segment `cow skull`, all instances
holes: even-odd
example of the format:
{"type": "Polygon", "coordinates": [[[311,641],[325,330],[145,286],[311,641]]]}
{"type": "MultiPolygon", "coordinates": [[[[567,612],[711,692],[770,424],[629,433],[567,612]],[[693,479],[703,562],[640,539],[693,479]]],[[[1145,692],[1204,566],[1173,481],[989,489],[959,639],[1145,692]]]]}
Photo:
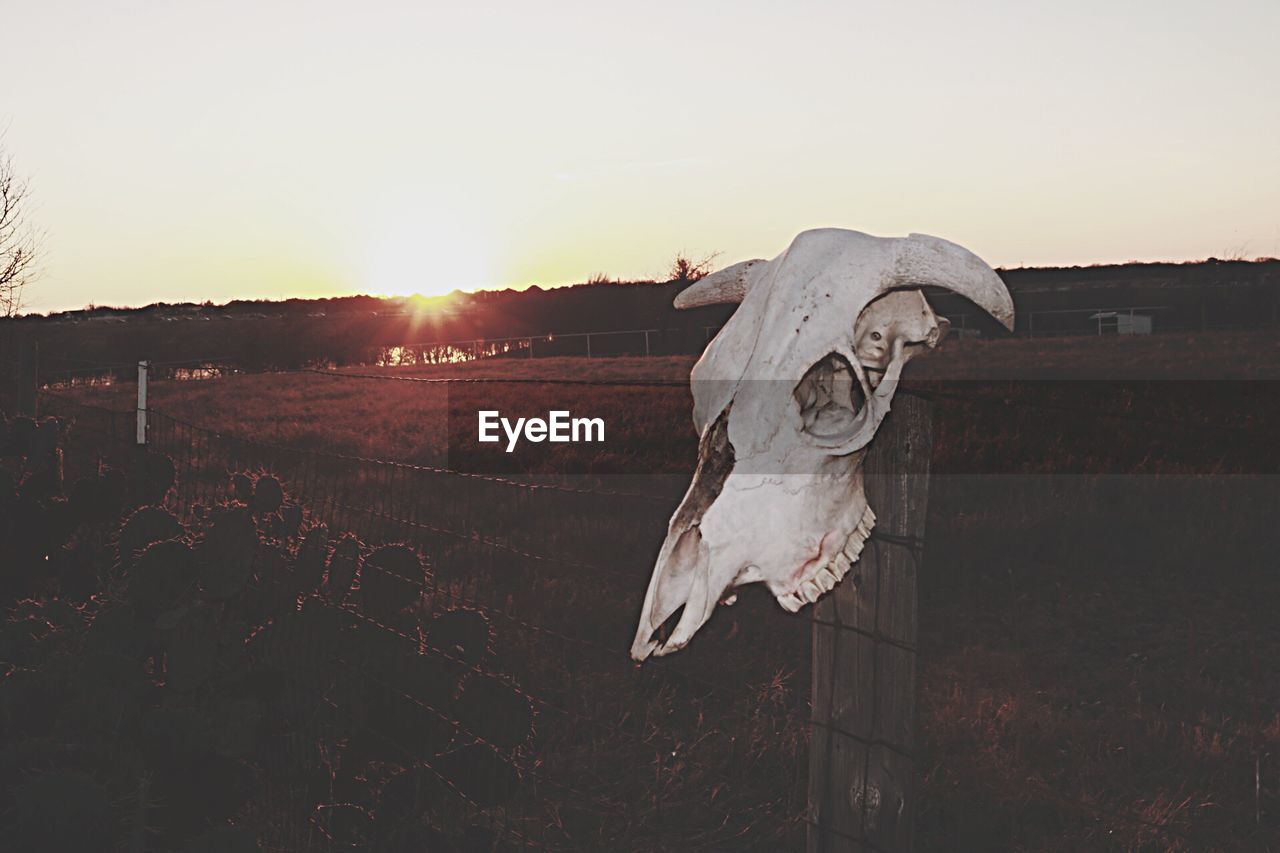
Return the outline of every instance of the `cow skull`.
{"type": "Polygon", "coordinates": [[[636,661],[682,649],[706,621],[721,598],[740,585],[763,581],[784,609],[794,612],[832,589],[857,560],[876,518],[864,495],[861,463],[890,405],[904,365],[920,350],[936,346],[950,324],[933,313],[918,286],[933,285],[964,295],[1012,330],[1014,305],[1002,281],[986,263],[962,247],[935,237],[882,238],[836,228],[802,232],[778,258],[739,263],[698,281],[675,298],[677,309],[732,301],[741,304],[693,368],[694,423],[700,437],[698,466],[686,495],[670,521],[647,592],[631,654],[636,661]],[[684,608],[669,638],[659,639],[657,629],[684,608]]]}

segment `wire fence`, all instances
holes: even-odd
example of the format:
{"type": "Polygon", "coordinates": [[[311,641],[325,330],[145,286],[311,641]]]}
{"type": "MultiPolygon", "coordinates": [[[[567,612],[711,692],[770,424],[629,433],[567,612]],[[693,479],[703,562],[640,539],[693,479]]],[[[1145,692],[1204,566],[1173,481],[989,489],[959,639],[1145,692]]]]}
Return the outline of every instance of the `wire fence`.
{"type": "MultiPolygon", "coordinates": [[[[912,762],[914,754],[873,715],[870,731],[851,731],[828,709],[814,709],[808,693],[810,628],[847,630],[866,638],[875,656],[916,655],[915,643],[879,630],[879,613],[869,623],[778,617],[765,628],[758,620],[734,619],[710,627],[734,638],[735,655],[714,657],[715,638],[638,669],[628,659],[630,637],[660,536],[679,496],[671,487],[642,492],[589,482],[488,475],[275,445],[194,424],[159,407],[150,411],[149,450],[171,457],[179,475],[170,502],[182,518],[200,518],[226,497],[233,472],[271,472],[315,519],[356,535],[365,544],[407,542],[424,555],[431,569],[427,617],[469,608],[486,613],[495,625],[490,669],[434,648],[431,654],[477,677],[511,680],[536,711],[536,739],[520,750],[500,749],[453,714],[403,690],[395,675],[362,673],[382,694],[418,704],[494,754],[521,779],[518,795],[497,809],[460,791],[461,812],[428,820],[478,825],[522,849],[737,849],[795,849],[814,820],[806,803],[809,731],[825,730],[828,745],[841,738],[857,745],[866,764],[874,750],[886,750],[912,762]]],[[[68,448],[68,469],[86,470],[131,447],[134,414],[84,405],[55,391],[44,396],[74,418],[80,439],[68,448]]],[[[1127,412],[1085,412],[1066,406],[903,388],[898,392],[944,403],[1040,409],[1046,418],[1064,415],[1194,432],[1256,434],[1256,428],[1143,418],[1127,412]]],[[[263,806],[296,815],[280,849],[360,848],[335,828],[339,812],[301,812],[289,792],[279,792],[280,802],[263,806]]],[[[686,383],[582,380],[432,379],[315,370],[308,372],[355,380],[442,382],[511,382],[669,387],[686,383]]],[[[418,651],[426,649],[422,622],[396,625],[346,607],[343,614],[418,651]]],[[[823,826],[824,833],[866,849],[882,849],[866,827],[875,804],[864,792],[856,827],[823,826]]],[[[1110,811],[1108,819],[1140,825],[1172,846],[1191,841],[1182,829],[1110,811]]],[[[875,531],[874,546],[901,549],[918,569],[923,540],[875,531]]],[[[1063,801],[1064,807],[1102,815],[1100,806],[1063,801]]],[[[298,763],[318,760],[309,752],[281,759],[298,763]]],[[[343,661],[348,673],[366,668],[360,661],[343,661]]],[[[870,707],[882,705],[873,678],[870,707]]],[[[454,783],[428,761],[426,771],[454,783]]]]}
{"type": "Polygon", "coordinates": [[[652,328],[583,332],[550,333],[510,337],[462,339],[401,344],[382,348],[373,361],[380,366],[424,365],[498,357],[511,358],[630,356],[646,356],[698,354],[719,327],[713,326],[679,328],[652,328]]]}
{"type": "MultiPolygon", "coordinates": [[[[469,669],[479,677],[510,678],[537,711],[533,744],[506,759],[522,781],[517,795],[495,810],[468,800],[466,813],[448,818],[479,824],[508,843],[535,849],[671,849],[724,849],[739,844],[787,850],[802,842],[808,714],[807,621],[798,616],[767,632],[744,620],[724,626],[742,647],[733,664],[693,650],[637,668],[627,654],[654,552],[675,499],[655,494],[498,477],[281,447],[209,430],[154,408],[149,414],[148,451],[172,458],[178,481],[168,503],[181,519],[200,519],[227,497],[232,472],[271,472],[291,497],[335,531],[351,531],[369,548],[381,543],[408,543],[425,556],[432,577],[425,595],[431,617],[465,607],[485,613],[494,625],[491,653],[500,670],[469,669]],[[769,773],[745,772],[764,764],[769,773]]],[[[46,395],[46,409],[74,417],[73,441],[66,451],[69,478],[132,449],[133,413],[83,406],[66,397],[46,395]]],[[[351,839],[321,826],[282,790],[270,807],[293,818],[279,842],[283,849],[321,849],[319,843],[347,846],[351,839]]],[[[418,624],[384,625],[406,643],[417,643],[418,624]]],[[[396,674],[382,678],[383,702],[403,693],[396,674]]],[[[319,760],[308,749],[278,759],[295,765],[319,760]]],[[[447,721],[475,743],[486,744],[454,716],[447,721]]]]}

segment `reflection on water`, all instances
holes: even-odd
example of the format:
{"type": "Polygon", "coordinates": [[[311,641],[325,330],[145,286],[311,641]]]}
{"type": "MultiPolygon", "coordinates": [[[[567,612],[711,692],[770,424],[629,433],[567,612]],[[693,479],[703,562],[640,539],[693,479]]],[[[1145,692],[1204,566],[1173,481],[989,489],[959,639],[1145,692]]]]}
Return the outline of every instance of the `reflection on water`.
{"type": "MultiPolygon", "coordinates": [[[[116,367],[97,369],[58,370],[42,371],[39,385],[46,388],[106,388],[118,385],[137,385],[137,366],[131,365],[126,367],[116,367]]],[[[192,381],[217,378],[234,372],[232,368],[211,365],[181,366],[151,365],[148,375],[151,381],[162,380],[192,381]]]]}
{"type": "Polygon", "coordinates": [[[480,339],[474,341],[392,346],[381,348],[373,364],[383,367],[448,364],[501,356],[514,357],[529,357],[535,341],[548,342],[554,341],[554,335],[534,338],[504,339],[487,341],[480,339]]]}
{"type": "MultiPolygon", "coordinates": [[[[365,366],[390,367],[451,364],[493,358],[520,358],[641,355],[700,352],[711,334],[705,329],[548,334],[511,338],[371,346],[355,355],[329,361],[313,361],[292,366],[328,369],[365,366]]],[[[116,364],[109,367],[41,370],[41,386],[50,388],[107,387],[119,384],[134,385],[138,381],[136,364],[116,364]]],[[[158,363],[150,365],[149,379],[188,381],[218,378],[237,371],[237,367],[187,362],[183,365],[158,363]]],[[[269,366],[254,366],[250,364],[241,366],[250,371],[274,369],[269,366]]]]}
{"type": "Polygon", "coordinates": [[[81,375],[66,377],[42,377],[41,384],[45,387],[77,388],[84,387],[110,387],[125,381],[120,377],[114,374],[109,373],[101,375],[81,375]]]}
{"type": "Polygon", "coordinates": [[[229,372],[227,369],[218,367],[194,367],[192,368],[175,368],[167,375],[161,374],[161,378],[184,380],[196,380],[217,378],[229,372]]]}

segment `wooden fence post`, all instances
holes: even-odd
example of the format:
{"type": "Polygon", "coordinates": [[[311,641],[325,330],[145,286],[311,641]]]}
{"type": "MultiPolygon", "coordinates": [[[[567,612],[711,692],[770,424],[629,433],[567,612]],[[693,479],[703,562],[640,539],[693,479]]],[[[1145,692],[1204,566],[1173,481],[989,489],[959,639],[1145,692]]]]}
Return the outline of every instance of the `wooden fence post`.
{"type": "Polygon", "coordinates": [[[812,718],[809,769],[807,852],[868,851],[899,853],[911,850],[915,807],[912,790],[916,677],[917,579],[928,501],[928,480],[932,441],[931,407],[927,401],[898,392],[864,462],[865,493],[877,517],[871,540],[841,583],[815,605],[813,616],[812,718]]]}

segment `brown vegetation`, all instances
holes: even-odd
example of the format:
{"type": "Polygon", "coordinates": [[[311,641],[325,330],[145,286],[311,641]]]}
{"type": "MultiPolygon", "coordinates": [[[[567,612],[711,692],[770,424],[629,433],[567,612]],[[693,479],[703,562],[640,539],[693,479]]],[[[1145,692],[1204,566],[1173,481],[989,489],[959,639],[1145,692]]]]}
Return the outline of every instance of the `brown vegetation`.
{"type": "MultiPolygon", "coordinates": [[[[1269,385],[1277,369],[1275,335],[1250,334],[967,343],[914,365],[909,384],[936,394],[937,435],[921,598],[921,678],[918,712],[919,849],[1154,850],[1249,850],[1275,841],[1280,821],[1280,687],[1273,675],[1280,639],[1273,611],[1280,589],[1275,570],[1279,399],[1269,385]]],[[[439,385],[301,374],[267,374],[155,386],[152,405],[187,420],[260,440],[380,458],[439,463],[508,472],[577,472],[582,483],[619,472],[638,485],[653,471],[686,478],[695,454],[687,391],[677,388],[439,385]],[[566,445],[501,459],[449,441],[449,414],[471,425],[476,407],[544,411],[551,405],[605,417],[611,429],[605,448],[566,445]]],[[[803,763],[804,727],[800,716],[779,731],[770,716],[703,717],[712,706],[684,691],[637,706],[654,731],[704,744],[667,768],[689,807],[664,815],[672,831],[690,830],[717,813],[766,849],[780,815],[797,813],[790,781],[768,801],[769,781],[754,775],[803,763]],[[734,755],[767,763],[742,765],[720,785],[713,782],[734,755]],[[751,810],[775,827],[752,827],[751,810]]],[[[740,679],[778,708],[804,707],[808,674],[802,625],[755,596],[745,596],[736,608],[721,609],[682,663],[693,672],[740,679]]],[[[535,601],[554,625],[576,612],[601,637],[627,634],[663,520],[658,512],[623,520],[616,543],[580,543],[635,573],[634,590],[611,582],[583,589],[570,577],[546,576],[535,601]]],[[[429,375],[671,380],[687,377],[689,359],[483,362],[431,369],[429,375]]],[[[77,391],[85,401],[128,409],[130,390],[125,388],[77,391]]],[[[606,684],[611,695],[638,689],[621,671],[606,684]]],[[[582,532],[565,516],[558,542],[573,542],[582,532]]],[[[637,849],[662,849],[660,839],[636,837],[637,849]]]]}

